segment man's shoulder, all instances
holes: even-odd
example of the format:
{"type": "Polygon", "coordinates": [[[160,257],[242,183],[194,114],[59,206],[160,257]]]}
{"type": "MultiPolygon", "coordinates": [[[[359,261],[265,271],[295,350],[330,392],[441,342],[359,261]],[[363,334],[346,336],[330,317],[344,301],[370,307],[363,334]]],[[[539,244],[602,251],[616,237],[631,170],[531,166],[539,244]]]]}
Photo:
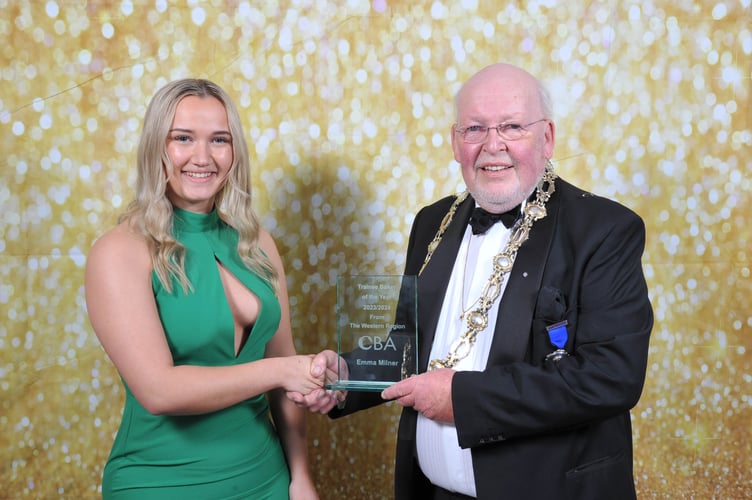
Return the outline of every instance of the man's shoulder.
{"type": "Polygon", "coordinates": [[[561,205],[566,209],[578,211],[579,210],[586,211],[591,217],[599,214],[606,217],[611,217],[619,215],[629,218],[635,217],[640,218],[633,210],[620,202],[610,198],[591,192],[573,184],[561,178],[557,178],[556,183],[556,191],[559,195],[561,205]]]}
{"type": "Polygon", "coordinates": [[[416,214],[413,221],[413,232],[424,235],[427,233],[435,234],[443,224],[463,218],[463,211],[459,208],[471,199],[470,195],[463,193],[446,196],[436,201],[422,207],[416,214]],[[464,203],[459,203],[451,217],[449,215],[458,199],[464,203]]]}
{"type": "Polygon", "coordinates": [[[462,194],[453,194],[444,197],[425,206],[420,210],[423,211],[431,212],[442,211],[447,212],[451,206],[462,194]]]}
{"type": "Polygon", "coordinates": [[[428,219],[432,220],[437,219],[441,221],[451,209],[452,205],[461,197],[461,201],[466,201],[471,197],[464,193],[448,195],[423,207],[417,212],[416,219],[420,218],[425,220],[428,219]]]}

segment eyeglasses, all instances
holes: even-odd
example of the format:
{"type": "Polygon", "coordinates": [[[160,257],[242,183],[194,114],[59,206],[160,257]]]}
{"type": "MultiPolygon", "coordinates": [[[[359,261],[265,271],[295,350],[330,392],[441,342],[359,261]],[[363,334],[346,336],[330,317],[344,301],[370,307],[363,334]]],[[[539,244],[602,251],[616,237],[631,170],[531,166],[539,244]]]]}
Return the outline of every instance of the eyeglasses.
{"type": "Polygon", "coordinates": [[[495,129],[502,139],[509,141],[513,141],[521,139],[526,133],[528,127],[537,123],[548,120],[543,118],[524,125],[513,123],[504,123],[490,127],[479,125],[473,125],[463,128],[455,128],[456,132],[460,134],[466,143],[476,144],[485,142],[488,136],[488,130],[495,129]]]}

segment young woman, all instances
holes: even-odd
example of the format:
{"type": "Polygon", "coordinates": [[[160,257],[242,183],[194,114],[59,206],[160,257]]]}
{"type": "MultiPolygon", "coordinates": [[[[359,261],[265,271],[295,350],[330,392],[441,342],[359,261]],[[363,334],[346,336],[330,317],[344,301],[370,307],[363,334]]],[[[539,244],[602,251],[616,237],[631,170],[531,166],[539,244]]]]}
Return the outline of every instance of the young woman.
{"type": "Polygon", "coordinates": [[[317,499],[317,495],[308,466],[303,411],[285,397],[285,391],[309,392],[322,386],[324,378],[311,375],[311,356],[296,355],[291,334],[288,299],[282,262],[271,235],[261,227],[252,208],[248,150],[237,109],[225,91],[207,80],[187,79],[170,83],[158,91],[147,108],[138,150],[136,197],[115,227],[98,239],[88,255],[85,283],[88,312],[95,333],[123,379],[126,395],[122,421],[104,472],[102,488],[104,499],[190,498],[317,499]]]}

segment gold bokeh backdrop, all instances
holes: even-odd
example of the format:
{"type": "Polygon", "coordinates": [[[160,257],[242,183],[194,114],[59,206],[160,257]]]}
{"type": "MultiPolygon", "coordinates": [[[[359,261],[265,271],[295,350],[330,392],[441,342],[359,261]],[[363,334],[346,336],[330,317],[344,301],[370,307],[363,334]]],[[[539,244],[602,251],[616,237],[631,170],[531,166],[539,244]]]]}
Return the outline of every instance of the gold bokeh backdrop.
{"type": "MultiPolygon", "coordinates": [[[[286,264],[297,349],[308,353],[334,346],[335,282],[340,273],[401,273],[412,216],[420,206],[463,188],[458,166],[452,159],[449,132],[453,119],[452,98],[461,82],[483,66],[502,60],[521,65],[548,83],[554,98],[557,127],[556,167],[561,176],[599,194],[619,200],[643,215],[649,232],[644,262],[656,316],[646,386],[641,400],[633,411],[636,483],[640,498],[752,498],[752,322],[750,264],[752,174],[752,12],[749,0],[556,1],[485,1],[308,0],[265,2],[230,0],[0,0],[0,129],[3,163],[0,175],[0,498],[97,498],[103,466],[119,422],[123,396],[119,379],[88,324],[83,297],[83,268],[90,243],[113,224],[132,194],[136,145],[146,104],[159,86],[182,76],[208,77],[226,88],[240,107],[251,150],[255,205],[276,240],[286,264]]],[[[315,414],[309,417],[310,457],[323,500],[391,498],[397,407],[388,404],[336,422],[315,414]]]]}

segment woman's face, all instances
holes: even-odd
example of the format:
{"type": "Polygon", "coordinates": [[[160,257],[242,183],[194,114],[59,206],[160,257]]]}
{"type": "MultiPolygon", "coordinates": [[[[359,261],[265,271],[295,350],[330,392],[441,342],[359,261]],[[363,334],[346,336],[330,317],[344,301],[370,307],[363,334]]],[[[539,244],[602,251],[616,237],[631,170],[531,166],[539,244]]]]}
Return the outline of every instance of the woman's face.
{"type": "Polygon", "coordinates": [[[226,110],[221,102],[213,97],[186,96],[178,104],[171,128],[166,139],[166,151],[172,165],[172,170],[165,166],[168,179],[167,196],[174,206],[191,212],[208,213],[213,209],[216,196],[225,183],[233,162],[232,138],[229,127],[226,110]]]}

